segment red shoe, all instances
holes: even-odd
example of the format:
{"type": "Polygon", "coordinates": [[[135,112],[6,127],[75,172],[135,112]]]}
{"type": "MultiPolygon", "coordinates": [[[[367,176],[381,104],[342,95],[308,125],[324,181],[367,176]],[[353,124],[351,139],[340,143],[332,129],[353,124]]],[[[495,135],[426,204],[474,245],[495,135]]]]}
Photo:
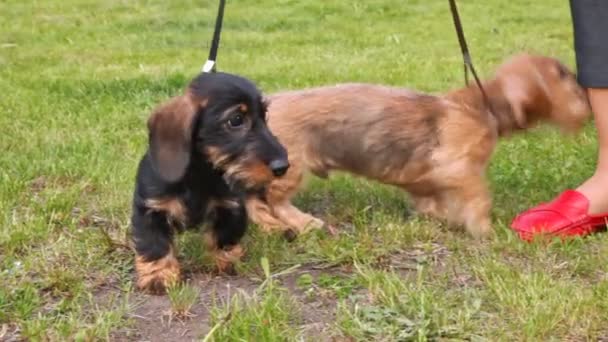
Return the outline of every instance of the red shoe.
{"type": "Polygon", "coordinates": [[[517,216],[513,221],[511,226],[523,240],[530,241],[537,235],[546,235],[550,237],[558,236],[562,237],[575,236],[584,236],[599,230],[606,226],[608,219],[608,213],[592,215],[588,215],[589,201],[583,194],[574,190],[567,190],[558,197],[549,203],[544,203],[528,210],[517,216]]]}

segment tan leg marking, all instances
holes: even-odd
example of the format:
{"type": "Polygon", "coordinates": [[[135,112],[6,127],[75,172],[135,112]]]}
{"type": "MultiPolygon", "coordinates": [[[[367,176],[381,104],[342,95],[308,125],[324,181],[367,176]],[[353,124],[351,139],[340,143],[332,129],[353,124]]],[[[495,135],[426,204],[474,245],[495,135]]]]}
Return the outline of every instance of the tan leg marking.
{"type": "Polygon", "coordinates": [[[234,264],[239,261],[245,255],[245,251],[240,244],[234,245],[229,248],[225,248],[221,249],[217,247],[217,242],[215,237],[212,232],[206,232],[203,237],[204,237],[205,244],[212,254],[216,265],[217,271],[220,273],[234,274],[234,264]]]}
{"type": "Polygon", "coordinates": [[[146,200],[145,205],[152,211],[156,211],[165,212],[170,220],[182,224],[185,222],[187,217],[186,213],[186,209],[182,201],[177,198],[168,197],[170,198],[158,198],[150,199],[146,200]]]}
{"type": "Polygon", "coordinates": [[[137,283],[137,287],[142,290],[156,294],[160,294],[164,293],[167,287],[180,280],[180,268],[179,263],[175,256],[172,247],[169,253],[164,257],[160,259],[152,261],[147,261],[141,256],[136,256],[135,267],[138,276],[137,283]]]}

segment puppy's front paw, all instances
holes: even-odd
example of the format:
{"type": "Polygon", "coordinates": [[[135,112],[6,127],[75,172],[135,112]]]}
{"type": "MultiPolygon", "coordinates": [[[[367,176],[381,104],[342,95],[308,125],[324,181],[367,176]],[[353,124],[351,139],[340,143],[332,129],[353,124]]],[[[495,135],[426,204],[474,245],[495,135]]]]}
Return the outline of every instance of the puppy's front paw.
{"type": "Polygon", "coordinates": [[[140,290],[157,295],[161,295],[166,292],[166,288],[174,284],[180,280],[180,268],[179,263],[173,254],[171,253],[160,259],[152,261],[146,261],[144,257],[140,256],[136,256],[135,266],[137,274],[137,286],[140,290]]]}
{"type": "Polygon", "coordinates": [[[236,274],[236,270],[234,268],[234,264],[240,260],[244,256],[245,252],[240,245],[235,245],[231,247],[223,249],[219,249],[214,252],[214,256],[216,264],[217,270],[220,273],[232,275],[236,274]]]}

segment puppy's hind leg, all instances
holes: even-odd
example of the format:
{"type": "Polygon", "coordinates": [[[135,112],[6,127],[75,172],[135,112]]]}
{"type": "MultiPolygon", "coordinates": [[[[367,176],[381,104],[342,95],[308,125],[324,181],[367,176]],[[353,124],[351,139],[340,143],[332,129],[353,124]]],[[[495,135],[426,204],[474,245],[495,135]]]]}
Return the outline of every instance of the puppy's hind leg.
{"type": "Polygon", "coordinates": [[[145,212],[142,210],[135,212],[132,219],[133,225],[133,239],[135,246],[136,254],[135,267],[137,275],[137,287],[142,290],[156,294],[160,294],[164,293],[167,287],[180,280],[180,268],[179,263],[175,255],[175,250],[173,244],[173,236],[174,232],[167,217],[167,213],[156,211],[145,212]]]}
{"type": "Polygon", "coordinates": [[[242,258],[244,251],[240,244],[240,242],[246,231],[247,227],[247,214],[243,201],[239,200],[224,200],[217,203],[214,208],[213,219],[210,231],[206,235],[206,244],[213,254],[217,268],[220,273],[235,274],[234,264],[242,258]]]}

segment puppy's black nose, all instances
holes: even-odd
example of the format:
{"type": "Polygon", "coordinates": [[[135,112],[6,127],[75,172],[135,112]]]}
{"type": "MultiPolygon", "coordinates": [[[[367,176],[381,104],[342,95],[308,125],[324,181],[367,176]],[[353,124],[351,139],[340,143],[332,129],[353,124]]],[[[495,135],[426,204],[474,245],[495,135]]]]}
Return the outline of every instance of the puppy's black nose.
{"type": "Polygon", "coordinates": [[[287,171],[289,167],[289,162],[285,159],[277,159],[270,162],[269,167],[274,175],[274,176],[279,177],[283,176],[287,171]]]}

